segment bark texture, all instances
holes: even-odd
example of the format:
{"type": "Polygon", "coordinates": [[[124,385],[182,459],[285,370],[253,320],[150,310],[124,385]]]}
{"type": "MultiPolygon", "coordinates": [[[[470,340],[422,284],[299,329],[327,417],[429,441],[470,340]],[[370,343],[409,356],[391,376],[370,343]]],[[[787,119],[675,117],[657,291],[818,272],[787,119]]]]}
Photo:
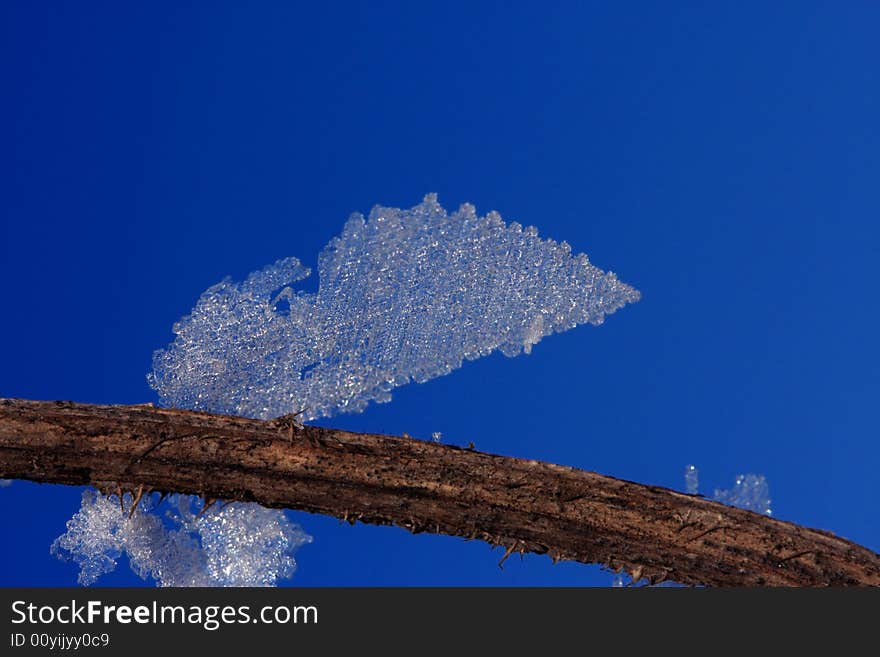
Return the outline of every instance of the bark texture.
{"type": "Polygon", "coordinates": [[[0,398],[0,477],[73,485],[92,485],[108,493],[124,490],[190,493],[213,499],[253,501],[269,507],[289,508],[334,516],[350,522],[397,525],[415,532],[431,532],[483,540],[504,549],[504,559],[516,552],[547,554],[553,559],[602,564],[654,583],[665,580],[707,586],[880,585],[880,555],[826,531],[811,529],[659,487],[643,485],[577,469],[411,439],[296,425],[292,417],[266,421],[144,406],[103,406],[0,398]]]}

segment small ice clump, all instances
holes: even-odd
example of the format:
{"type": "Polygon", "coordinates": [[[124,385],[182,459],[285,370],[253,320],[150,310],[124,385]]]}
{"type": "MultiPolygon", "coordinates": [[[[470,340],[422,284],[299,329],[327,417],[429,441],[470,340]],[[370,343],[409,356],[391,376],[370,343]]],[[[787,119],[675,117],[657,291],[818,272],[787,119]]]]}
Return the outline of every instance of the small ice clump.
{"type": "Polygon", "coordinates": [[[13,481],[14,480],[4,479],[0,479],[0,488],[7,487],[11,485],[13,481]]]}
{"type": "Polygon", "coordinates": [[[714,500],[728,505],[735,506],[758,513],[766,515],[772,515],[771,502],[768,483],[763,475],[747,474],[737,476],[733,488],[725,490],[716,489],[713,496],[714,500]]]}
{"type": "MultiPolygon", "coordinates": [[[[736,477],[733,489],[715,489],[711,499],[718,502],[752,511],[766,515],[772,515],[771,502],[768,483],[763,475],[749,474],[742,474],[736,477]]],[[[685,489],[688,494],[695,495],[699,493],[699,471],[694,465],[688,465],[685,470],[685,489]]]]}
{"type": "Polygon", "coordinates": [[[693,464],[686,466],[685,473],[685,489],[688,494],[693,495],[698,494],[699,488],[699,474],[697,469],[693,464]]]}
{"type": "Polygon", "coordinates": [[[192,496],[174,495],[168,498],[168,507],[177,510],[168,514],[165,521],[155,513],[150,513],[150,501],[144,501],[129,519],[130,496],[125,496],[126,510],[122,509],[118,498],[87,489],[83,494],[81,510],[67,523],[67,532],[53,543],[51,550],[57,557],[75,561],[80,567],[79,584],[90,585],[102,575],[115,569],[118,559],[125,553],[133,570],[144,579],[151,578],[160,586],[275,586],[278,580],[291,577],[296,568],[294,553],[302,545],[311,542],[311,538],[281,512],[269,510],[255,504],[233,503],[216,510],[209,509],[201,515],[191,510],[192,496]]]}
{"type": "Polygon", "coordinates": [[[435,443],[440,443],[442,440],[442,433],[440,432],[433,432],[432,435],[432,441],[435,443]]]}
{"type": "Polygon", "coordinates": [[[375,206],[367,220],[355,213],[318,257],[319,287],[317,294],[295,291],[292,286],[310,273],[295,257],[281,260],[237,283],[228,279],[205,291],[190,314],[174,325],[175,339],[169,348],[155,352],[150,380],[164,405],[269,419],[304,409],[303,420],[362,411],[369,402],[388,402],[393,388],[445,375],[461,366],[465,359],[474,360],[498,350],[508,356],[529,352],[543,337],[584,323],[601,324],[606,315],[640,298],[639,292],[593,265],[584,254],[572,256],[569,244],[539,238],[536,228],[505,223],[495,211],[480,217],[468,203],[451,215],[440,206],[435,195],[427,195],[422,203],[408,210],[375,206]]]}

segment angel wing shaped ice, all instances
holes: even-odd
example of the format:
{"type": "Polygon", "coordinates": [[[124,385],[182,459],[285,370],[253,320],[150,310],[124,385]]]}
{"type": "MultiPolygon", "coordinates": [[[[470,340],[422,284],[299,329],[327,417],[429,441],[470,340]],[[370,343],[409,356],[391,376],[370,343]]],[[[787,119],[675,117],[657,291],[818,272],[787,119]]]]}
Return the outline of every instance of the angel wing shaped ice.
{"type": "Polygon", "coordinates": [[[639,298],[639,292],[591,264],[585,254],[573,255],[568,244],[540,238],[536,228],[504,223],[496,212],[480,217],[468,204],[448,215],[431,194],[410,210],[375,207],[367,220],[354,214],[319,256],[319,291],[314,294],[295,292],[293,285],[310,274],[295,258],[281,260],[237,283],[227,280],[205,291],[191,314],[175,325],[176,340],[166,349],[156,352],[151,382],[164,404],[266,419],[305,409],[305,419],[362,411],[369,402],[389,401],[392,389],[412,381],[423,382],[458,369],[465,359],[475,359],[498,350],[511,357],[528,351],[545,336],[585,323],[601,324],[606,315],[639,298]]]}

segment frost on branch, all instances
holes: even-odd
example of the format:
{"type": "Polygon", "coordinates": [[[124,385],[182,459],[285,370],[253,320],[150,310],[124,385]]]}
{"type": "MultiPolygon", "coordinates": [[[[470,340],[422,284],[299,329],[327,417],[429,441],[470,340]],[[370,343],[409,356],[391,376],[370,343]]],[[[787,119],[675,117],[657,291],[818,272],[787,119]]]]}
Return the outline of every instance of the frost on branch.
{"type": "Polygon", "coordinates": [[[275,417],[305,409],[303,420],[363,410],[370,401],[388,402],[392,389],[412,381],[421,382],[452,372],[466,359],[476,359],[497,350],[509,356],[526,353],[545,336],[585,323],[601,324],[606,315],[639,298],[639,292],[591,264],[585,254],[573,255],[568,244],[539,238],[536,228],[504,223],[496,212],[479,217],[470,204],[449,215],[431,194],[411,210],[375,207],[367,220],[355,213],[318,257],[319,287],[317,294],[294,291],[293,285],[310,274],[295,258],[281,260],[237,283],[227,279],[203,293],[192,313],[173,327],[177,337],[168,349],[156,352],[151,382],[165,405],[263,418],[275,417]]]}
{"type": "MultiPolygon", "coordinates": [[[[167,349],[156,351],[149,380],[166,406],[267,419],[301,411],[305,420],[363,410],[369,402],[387,402],[393,389],[413,381],[426,382],[498,349],[508,357],[530,351],[543,337],[584,323],[601,324],[606,315],[639,298],[639,292],[591,264],[585,254],[572,255],[568,243],[539,238],[536,228],[504,223],[495,211],[479,217],[470,204],[449,215],[431,194],[410,210],[375,207],[367,220],[357,213],[347,221],[340,236],[331,240],[318,257],[319,289],[314,295],[293,288],[311,273],[294,257],[283,259],[237,283],[227,278],[203,293],[192,312],[174,326],[175,339],[167,349]]],[[[196,519],[184,508],[172,520],[178,527],[169,529],[155,514],[136,513],[129,521],[112,499],[91,492],[53,549],[80,562],[82,583],[90,583],[113,566],[118,555],[125,552],[136,571],[164,585],[270,584],[293,573],[293,551],[309,539],[281,513],[252,505],[234,505],[196,519]]]]}

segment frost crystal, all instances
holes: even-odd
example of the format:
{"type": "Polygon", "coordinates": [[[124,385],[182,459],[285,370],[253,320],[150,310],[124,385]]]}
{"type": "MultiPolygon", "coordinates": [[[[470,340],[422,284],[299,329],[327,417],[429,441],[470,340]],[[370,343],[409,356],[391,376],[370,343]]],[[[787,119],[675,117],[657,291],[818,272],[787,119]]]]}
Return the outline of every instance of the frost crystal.
{"type": "Polygon", "coordinates": [[[293,291],[292,285],[310,274],[295,258],[281,260],[237,284],[228,279],[205,291],[190,315],[173,327],[177,337],[167,349],[156,352],[150,381],[165,405],[263,418],[275,417],[304,409],[304,420],[363,410],[370,401],[388,402],[392,389],[412,381],[423,382],[460,368],[464,359],[475,359],[497,350],[511,357],[531,350],[543,337],[584,323],[601,324],[606,315],[639,298],[636,290],[594,266],[583,253],[572,257],[569,245],[539,238],[536,228],[504,223],[495,211],[481,217],[467,203],[450,216],[431,194],[420,204],[409,210],[375,207],[367,220],[355,213],[345,225],[342,234],[327,245],[318,258],[319,288],[316,294],[293,291]]]}
{"type": "MultiPolygon", "coordinates": [[[[749,474],[742,474],[736,477],[734,487],[730,489],[715,489],[711,499],[721,503],[742,508],[766,515],[772,515],[771,502],[768,483],[763,475],[749,474]]],[[[697,494],[699,490],[699,471],[694,465],[688,465],[685,470],[685,489],[688,494],[697,494]]]]}
{"type": "MultiPolygon", "coordinates": [[[[200,516],[190,510],[191,496],[171,496],[168,506],[177,507],[177,513],[169,513],[165,524],[159,515],[142,512],[149,509],[149,502],[142,502],[138,511],[129,518],[127,510],[123,511],[117,498],[88,490],[83,493],[81,510],[67,523],[67,532],[56,540],[51,548],[54,555],[76,561],[80,567],[79,583],[85,585],[92,584],[102,575],[113,570],[122,554],[126,554],[134,571],[143,578],[151,577],[161,586],[274,586],[278,580],[290,577],[296,568],[293,552],[311,539],[280,512],[265,509],[255,504],[230,504],[220,510],[209,510],[200,516]]],[[[126,509],[132,499],[126,496],[126,509]]]]}
{"type": "MultiPolygon", "coordinates": [[[[155,352],[149,381],[167,406],[268,419],[302,411],[302,419],[311,420],[337,413],[362,411],[369,402],[387,402],[394,387],[435,378],[498,349],[508,357],[527,352],[544,337],[584,323],[601,324],[606,315],[639,298],[638,291],[592,265],[585,254],[572,256],[569,244],[539,238],[536,228],[504,223],[497,212],[478,217],[473,206],[465,205],[450,216],[432,195],[427,195],[422,203],[408,210],[375,207],[367,220],[357,213],[347,221],[340,236],[331,240],[318,257],[319,289],[314,295],[291,287],[311,273],[295,258],[283,259],[237,283],[227,279],[205,291],[190,314],[174,325],[175,341],[166,349],[155,352]]],[[[180,510],[168,526],[156,514],[138,513],[130,520],[111,499],[93,492],[84,496],[82,509],[68,524],[68,532],[57,540],[52,551],[81,563],[80,582],[88,584],[115,566],[115,561],[124,551],[136,572],[153,577],[160,585],[270,585],[294,572],[293,551],[309,539],[280,512],[238,504],[198,517],[188,511],[189,498],[179,498],[180,510]]]]}
{"type": "Polygon", "coordinates": [[[688,465],[685,470],[685,476],[686,493],[693,495],[697,495],[699,488],[699,474],[697,468],[693,465],[688,465]]]}
{"type": "Polygon", "coordinates": [[[713,497],[716,501],[767,515],[772,515],[771,502],[768,483],[763,475],[747,474],[742,474],[736,477],[734,488],[726,490],[715,489],[713,497]]]}

